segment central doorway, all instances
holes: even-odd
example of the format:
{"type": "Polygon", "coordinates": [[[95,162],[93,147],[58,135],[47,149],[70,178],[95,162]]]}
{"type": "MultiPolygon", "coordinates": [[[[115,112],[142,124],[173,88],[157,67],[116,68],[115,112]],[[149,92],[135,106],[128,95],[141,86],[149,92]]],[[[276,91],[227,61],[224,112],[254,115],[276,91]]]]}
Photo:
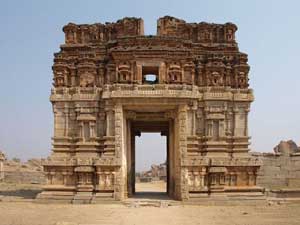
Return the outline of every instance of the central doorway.
{"type": "MultiPolygon", "coordinates": [[[[172,120],[153,121],[149,120],[128,120],[127,123],[127,158],[127,197],[154,198],[162,198],[169,197],[173,198],[174,188],[175,188],[174,169],[175,168],[174,161],[174,141],[173,133],[174,125],[172,120]],[[145,176],[141,177],[139,172],[140,168],[137,168],[137,160],[141,157],[137,157],[139,153],[143,153],[144,151],[136,147],[142,147],[137,145],[136,141],[144,134],[150,134],[148,133],[156,134],[158,140],[159,134],[164,141],[164,148],[159,150],[164,151],[164,159],[161,163],[162,171],[156,176],[145,176]]],[[[151,146],[147,146],[148,154],[149,155],[153,154],[152,148],[155,148],[155,143],[151,146]]]]}
{"type": "Polygon", "coordinates": [[[135,179],[135,194],[140,196],[142,194],[152,195],[163,194],[167,194],[167,186],[166,188],[167,180],[167,145],[166,136],[160,134],[162,133],[155,132],[149,133],[151,132],[142,132],[140,136],[135,136],[135,179]]]}

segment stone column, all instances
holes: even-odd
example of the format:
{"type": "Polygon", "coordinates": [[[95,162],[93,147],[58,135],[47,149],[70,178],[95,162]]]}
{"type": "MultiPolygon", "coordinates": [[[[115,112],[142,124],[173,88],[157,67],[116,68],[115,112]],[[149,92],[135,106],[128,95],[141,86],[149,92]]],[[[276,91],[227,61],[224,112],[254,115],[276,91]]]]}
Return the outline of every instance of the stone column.
{"type": "Polygon", "coordinates": [[[159,83],[166,83],[166,64],[163,62],[162,62],[159,67],[159,83]]]}
{"type": "Polygon", "coordinates": [[[70,69],[71,81],[71,85],[72,87],[76,86],[76,68],[72,66],[70,69]]]}
{"type": "Polygon", "coordinates": [[[235,107],[233,109],[233,118],[232,116],[233,120],[233,136],[237,136],[237,122],[238,124],[237,118],[239,110],[235,107]]]}
{"type": "Polygon", "coordinates": [[[138,84],[142,84],[143,80],[142,73],[142,65],[138,64],[137,64],[136,68],[136,72],[137,82],[138,84]]]}
{"type": "Polygon", "coordinates": [[[197,135],[202,136],[206,134],[204,132],[203,134],[204,126],[204,120],[203,113],[201,109],[198,109],[198,111],[196,111],[196,122],[197,126],[196,133],[197,135]]]}
{"type": "Polygon", "coordinates": [[[199,191],[200,187],[202,187],[201,173],[199,171],[195,171],[193,172],[194,178],[194,186],[197,191],[198,189],[199,191]]]}
{"type": "Polygon", "coordinates": [[[206,168],[204,167],[202,167],[200,173],[200,185],[202,190],[203,188],[207,189],[207,184],[205,184],[205,176],[207,175],[206,168]]]}
{"type": "Polygon", "coordinates": [[[195,136],[196,134],[196,118],[197,108],[198,110],[197,102],[193,102],[193,106],[191,107],[192,119],[192,136],[195,136]]]}
{"type": "Polygon", "coordinates": [[[98,79],[98,85],[100,86],[104,85],[105,81],[104,77],[105,73],[105,69],[103,64],[102,63],[99,65],[98,72],[98,76],[99,74],[98,79]]]}
{"type": "Polygon", "coordinates": [[[245,109],[245,135],[247,138],[248,134],[248,115],[250,111],[250,108],[249,107],[245,109]]]}
{"type": "Polygon", "coordinates": [[[79,124],[79,137],[82,139],[80,140],[84,140],[84,126],[82,121],[80,121],[79,124]]]}
{"type": "Polygon", "coordinates": [[[117,103],[115,106],[115,154],[116,158],[121,164],[119,171],[118,170],[116,174],[115,193],[115,199],[117,200],[121,200],[125,198],[125,194],[126,176],[126,171],[127,167],[126,162],[126,152],[124,136],[123,115],[123,108],[121,104],[117,103]]]}
{"type": "Polygon", "coordinates": [[[108,111],[107,109],[106,116],[106,136],[113,136],[113,132],[114,133],[112,124],[113,122],[113,111],[114,110],[110,109],[108,111]]]}
{"type": "MultiPolygon", "coordinates": [[[[180,193],[175,193],[180,200],[186,200],[189,198],[188,187],[188,170],[187,168],[183,168],[182,165],[183,160],[187,158],[187,106],[185,105],[180,105],[178,111],[178,133],[179,139],[178,152],[175,153],[178,154],[179,160],[179,165],[176,165],[179,167],[180,179],[176,179],[180,182],[180,184],[176,184],[177,188],[178,186],[180,187],[180,193]]],[[[179,191],[179,190],[174,189],[177,191],[175,192],[179,191]]]]}
{"type": "Polygon", "coordinates": [[[95,136],[95,121],[91,121],[89,122],[90,134],[90,138],[94,138],[95,136]]]}
{"type": "Polygon", "coordinates": [[[64,136],[68,136],[69,122],[69,110],[70,109],[66,108],[64,110],[65,123],[64,126],[65,124],[64,129],[64,136]]]}

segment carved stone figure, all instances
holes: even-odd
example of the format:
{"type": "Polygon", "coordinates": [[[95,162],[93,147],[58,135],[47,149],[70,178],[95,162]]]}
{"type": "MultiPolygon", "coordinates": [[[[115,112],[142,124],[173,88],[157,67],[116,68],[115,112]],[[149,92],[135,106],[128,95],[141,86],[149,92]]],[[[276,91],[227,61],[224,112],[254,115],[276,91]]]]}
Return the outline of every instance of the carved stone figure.
{"type": "Polygon", "coordinates": [[[224,82],[223,84],[223,78],[221,74],[219,72],[215,71],[213,72],[212,72],[209,78],[209,85],[212,86],[223,86],[224,82]]]}
{"type": "Polygon", "coordinates": [[[132,82],[131,72],[131,68],[130,63],[126,62],[121,63],[118,67],[118,81],[122,83],[128,83],[132,82]]]}
{"type": "Polygon", "coordinates": [[[182,74],[181,66],[176,63],[172,63],[172,65],[171,63],[168,69],[168,79],[169,83],[177,83],[181,82],[181,78],[182,74]]]}
{"type": "Polygon", "coordinates": [[[84,72],[84,73],[80,75],[80,87],[93,87],[95,84],[95,79],[94,75],[88,72],[84,72]]]}
{"type": "Polygon", "coordinates": [[[247,88],[248,86],[248,78],[246,73],[241,71],[240,73],[239,71],[238,78],[238,87],[241,88],[247,88]]]}

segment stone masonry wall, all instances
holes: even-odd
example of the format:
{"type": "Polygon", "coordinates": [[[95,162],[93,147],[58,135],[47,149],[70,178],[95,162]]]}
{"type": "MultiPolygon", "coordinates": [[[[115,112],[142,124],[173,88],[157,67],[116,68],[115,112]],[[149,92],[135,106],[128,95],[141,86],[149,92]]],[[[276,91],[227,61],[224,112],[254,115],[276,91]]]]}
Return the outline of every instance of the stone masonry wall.
{"type": "Polygon", "coordinates": [[[300,188],[300,150],[298,146],[292,141],[281,141],[274,149],[274,153],[252,153],[252,155],[259,158],[263,162],[261,167],[258,173],[257,180],[257,185],[260,186],[271,189],[286,188],[300,188]]]}

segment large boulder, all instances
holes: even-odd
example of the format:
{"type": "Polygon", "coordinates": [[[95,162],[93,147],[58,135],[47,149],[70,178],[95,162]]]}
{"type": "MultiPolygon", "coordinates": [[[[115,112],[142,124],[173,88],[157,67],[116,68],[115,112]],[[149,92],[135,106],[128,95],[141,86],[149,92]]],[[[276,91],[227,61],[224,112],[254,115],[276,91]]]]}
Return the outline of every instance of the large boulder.
{"type": "Polygon", "coordinates": [[[290,140],[286,141],[280,141],[280,143],[276,146],[274,147],[274,151],[275,153],[279,153],[288,155],[293,153],[300,152],[300,148],[297,145],[293,140],[290,140]]]}

